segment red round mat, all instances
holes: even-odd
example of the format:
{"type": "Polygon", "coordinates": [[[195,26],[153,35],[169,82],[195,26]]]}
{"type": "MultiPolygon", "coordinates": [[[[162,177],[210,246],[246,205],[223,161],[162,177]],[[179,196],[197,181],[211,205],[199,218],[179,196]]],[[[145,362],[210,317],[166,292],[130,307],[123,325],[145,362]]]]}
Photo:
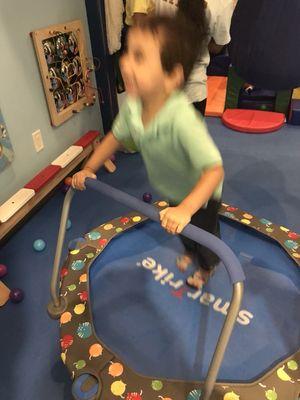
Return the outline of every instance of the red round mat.
{"type": "Polygon", "coordinates": [[[222,116],[222,121],[224,125],[230,128],[241,132],[254,133],[266,133],[275,131],[282,127],[285,121],[285,115],[281,113],[265,111],[256,110],[240,109],[227,109],[222,116]]]}

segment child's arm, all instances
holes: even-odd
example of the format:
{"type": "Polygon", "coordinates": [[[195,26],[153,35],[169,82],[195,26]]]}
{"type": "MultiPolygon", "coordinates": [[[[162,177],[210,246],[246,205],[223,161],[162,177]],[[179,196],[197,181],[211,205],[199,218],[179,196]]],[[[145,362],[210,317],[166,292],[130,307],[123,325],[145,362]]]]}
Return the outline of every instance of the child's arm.
{"type": "Polygon", "coordinates": [[[223,179],[224,175],[224,168],[220,165],[216,165],[206,170],[202,175],[188,196],[176,207],[169,207],[160,212],[161,225],[170,233],[174,234],[182,232],[186,225],[190,222],[191,218],[202,206],[208,202],[216,188],[223,179]]]}
{"type": "Polygon", "coordinates": [[[116,139],[112,132],[109,132],[98,145],[82,170],[75,174],[72,178],[72,187],[79,190],[84,190],[85,188],[84,182],[87,177],[90,177],[96,179],[96,175],[95,174],[98,170],[104,163],[108,159],[118,150],[120,146],[120,142],[116,139]]]}

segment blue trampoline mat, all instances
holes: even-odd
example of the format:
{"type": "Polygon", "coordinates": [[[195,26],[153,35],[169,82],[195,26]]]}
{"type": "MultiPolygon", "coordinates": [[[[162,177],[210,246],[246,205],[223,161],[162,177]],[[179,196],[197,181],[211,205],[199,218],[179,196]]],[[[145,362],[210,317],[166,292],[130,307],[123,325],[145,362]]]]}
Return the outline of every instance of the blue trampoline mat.
{"type": "MultiPolygon", "coordinates": [[[[96,259],[90,271],[90,282],[94,323],[99,338],[113,351],[139,373],[150,376],[190,380],[199,380],[205,377],[225,316],[231,296],[231,287],[225,267],[221,263],[210,281],[201,291],[192,290],[185,284],[186,274],[180,273],[175,266],[176,256],[182,252],[183,247],[178,237],[169,236],[157,223],[147,222],[140,226],[120,235],[111,242],[101,256],[96,259]]],[[[218,379],[240,381],[255,379],[284,357],[298,350],[300,339],[300,317],[299,312],[300,278],[298,269],[277,244],[234,223],[221,223],[222,238],[238,255],[244,269],[246,277],[244,298],[240,313],[220,371],[218,379]]]]}

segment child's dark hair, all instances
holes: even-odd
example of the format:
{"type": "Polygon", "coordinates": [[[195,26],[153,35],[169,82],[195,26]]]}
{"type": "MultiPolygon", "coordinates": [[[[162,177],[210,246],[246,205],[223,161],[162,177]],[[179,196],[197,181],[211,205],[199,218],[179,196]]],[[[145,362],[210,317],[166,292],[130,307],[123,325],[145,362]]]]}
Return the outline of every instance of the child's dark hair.
{"type": "Polygon", "coordinates": [[[178,6],[178,11],[175,17],[161,16],[150,16],[144,19],[138,26],[139,29],[148,30],[153,34],[159,36],[161,43],[161,60],[164,71],[171,73],[177,64],[182,65],[184,74],[184,80],[187,81],[195,62],[202,50],[204,41],[207,34],[205,12],[205,0],[180,0],[178,6]]]}

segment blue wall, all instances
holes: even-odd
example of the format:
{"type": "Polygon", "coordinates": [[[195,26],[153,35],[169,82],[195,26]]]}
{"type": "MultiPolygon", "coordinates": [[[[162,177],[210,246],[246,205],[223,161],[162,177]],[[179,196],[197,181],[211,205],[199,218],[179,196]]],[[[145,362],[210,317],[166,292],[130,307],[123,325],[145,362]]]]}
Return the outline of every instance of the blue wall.
{"type": "Polygon", "coordinates": [[[57,128],[51,126],[48,110],[32,40],[29,34],[33,30],[43,28],[49,25],[80,19],[84,23],[88,47],[88,55],[92,55],[90,44],[85,5],[84,0],[28,0],[24,1],[16,0],[0,0],[0,106],[15,153],[14,162],[0,173],[0,204],[6,200],[26,183],[38,172],[46,166],[83,134],[91,129],[102,129],[102,122],[98,104],[93,107],[85,109],[57,128]],[[31,134],[37,129],[41,130],[45,148],[37,154],[34,148],[31,134]]]}

